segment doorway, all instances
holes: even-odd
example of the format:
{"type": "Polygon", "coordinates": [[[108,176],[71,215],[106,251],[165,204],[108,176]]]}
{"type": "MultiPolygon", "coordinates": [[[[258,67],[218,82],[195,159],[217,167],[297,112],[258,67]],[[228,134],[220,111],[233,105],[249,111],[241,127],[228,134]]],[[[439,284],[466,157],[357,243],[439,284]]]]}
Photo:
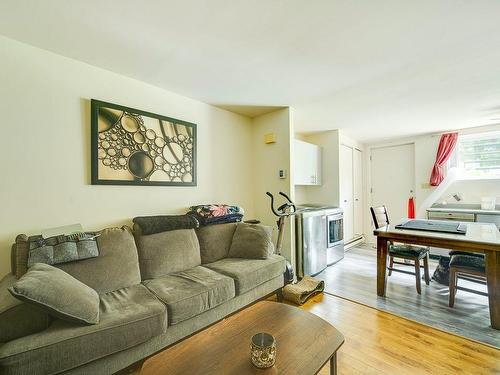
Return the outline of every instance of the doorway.
{"type": "Polygon", "coordinates": [[[372,148],[370,156],[371,190],[371,205],[376,206],[385,205],[388,211],[390,221],[395,224],[407,217],[408,199],[412,192],[415,192],[415,156],[414,143],[383,147],[372,148]]]}

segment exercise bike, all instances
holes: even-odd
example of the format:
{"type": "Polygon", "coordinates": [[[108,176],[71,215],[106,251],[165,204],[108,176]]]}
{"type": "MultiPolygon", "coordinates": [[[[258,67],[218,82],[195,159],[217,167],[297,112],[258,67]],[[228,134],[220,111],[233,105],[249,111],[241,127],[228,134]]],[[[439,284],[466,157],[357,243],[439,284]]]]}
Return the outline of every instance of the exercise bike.
{"type": "MultiPolygon", "coordinates": [[[[283,240],[286,219],[291,216],[295,215],[296,211],[296,206],[286,194],[282,192],[279,192],[280,195],[284,197],[287,201],[275,209],[274,204],[274,196],[269,192],[265,193],[270,197],[271,201],[271,210],[274,215],[278,217],[277,224],[278,229],[278,233],[276,245],[276,254],[281,255],[281,251],[283,240]]],[[[284,281],[285,285],[293,283],[294,279],[294,271],[292,266],[287,260],[286,264],[286,268],[284,274],[284,281]]]]}

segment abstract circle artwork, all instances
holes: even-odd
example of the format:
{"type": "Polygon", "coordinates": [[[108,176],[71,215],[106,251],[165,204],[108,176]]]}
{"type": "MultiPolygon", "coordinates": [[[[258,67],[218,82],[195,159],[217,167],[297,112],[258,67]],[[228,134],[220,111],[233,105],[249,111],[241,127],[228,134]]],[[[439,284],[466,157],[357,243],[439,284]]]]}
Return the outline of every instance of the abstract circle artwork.
{"type": "Polygon", "coordinates": [[[92,100],[91,104],[92,120],[92,184],[167,185],[184,185],[191,186],[196,185],[196,124],[190,123],[172,118],[100,101],[92,100]]]}

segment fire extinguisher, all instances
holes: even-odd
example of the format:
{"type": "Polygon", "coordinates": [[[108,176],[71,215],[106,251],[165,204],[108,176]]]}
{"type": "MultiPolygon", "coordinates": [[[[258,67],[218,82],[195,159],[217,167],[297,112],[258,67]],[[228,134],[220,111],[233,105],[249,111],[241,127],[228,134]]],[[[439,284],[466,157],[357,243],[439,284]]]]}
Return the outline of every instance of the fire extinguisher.
{"type": "Polygon", "coordinates": [[[415,204],[414,199],[413,192],[411,189],[410,194],[410,196],[408,200],[408,218],[410,219],[414,219],[415,217],[415,204]]]}

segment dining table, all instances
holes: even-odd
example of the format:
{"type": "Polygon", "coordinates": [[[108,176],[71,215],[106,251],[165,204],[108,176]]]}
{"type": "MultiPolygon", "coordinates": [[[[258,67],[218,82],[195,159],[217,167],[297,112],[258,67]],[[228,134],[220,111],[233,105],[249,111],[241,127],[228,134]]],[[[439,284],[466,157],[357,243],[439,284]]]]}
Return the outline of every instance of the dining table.
{"type": "Polygon", "coordinates": [[[485,268],[488,296],[490,319],[491,327],[500,331],[500,232],[496,225],[492,223],[469,222],[461,224],[467,227],[465,233],[445,233],[441,232],[398,228],[393,223],[374,230],[374,234],[377,239],[377,294],[382,297],[386,297],[388,253],[388,244],[393,242],[418,245],[485,254],[485,268]]]}

